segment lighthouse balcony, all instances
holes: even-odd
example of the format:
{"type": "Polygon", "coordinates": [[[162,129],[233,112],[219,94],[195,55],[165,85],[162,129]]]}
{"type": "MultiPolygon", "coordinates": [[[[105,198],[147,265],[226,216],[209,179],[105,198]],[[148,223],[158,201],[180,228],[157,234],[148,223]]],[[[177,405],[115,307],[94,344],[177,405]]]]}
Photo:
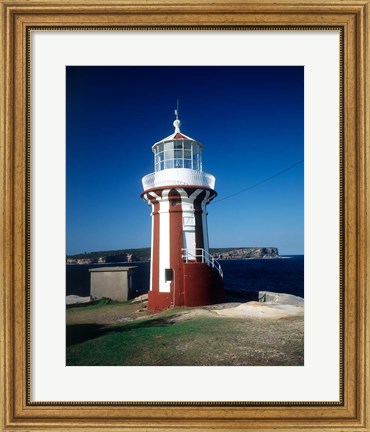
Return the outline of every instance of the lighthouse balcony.
{"type": "Polygon", "coordinates": [[[146,190],[156,187],[178,185],[190,185],[208,187],[206,188],[214,189],[215,185],[215,177],[208,173],[186,168],[174,168],[170,169],[167,169],[149,174],[142,178],[143,189],[146,190]]]}

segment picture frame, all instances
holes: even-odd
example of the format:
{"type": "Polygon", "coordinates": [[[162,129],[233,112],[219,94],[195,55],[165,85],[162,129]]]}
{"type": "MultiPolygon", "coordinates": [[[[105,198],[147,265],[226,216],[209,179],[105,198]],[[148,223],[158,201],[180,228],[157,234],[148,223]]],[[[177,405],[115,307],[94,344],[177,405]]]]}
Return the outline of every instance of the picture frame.
{"type": "Polygon", "coordinates": [[[276,2],[269,0],[261,4],[246,0],[229,3],[217,0],[157,1],[133,2],[126,0],[99,2],[89,0],[70,3],[54,0],[37,1],[31,0],[25,3],[14,1],[1,1],[3,29],[1,34],[3,50],[1,66],[1,164],[2,178],[1,197],[3,212],[1,236],[2,243],[1,338],[1,385],[0,397],[2,430],[107,430],[196,431],[253,430],[276,431],[308,429],[313,430],[364,431],[369,430],[369,336],[368,331],[369,309],[368,293],[369,277],[369,190],[367,186],[369,171],[369,0],[332,2],[316,0],[307,3],[291,0],[276,2]],[[343,194],[341,221],[341,295],[341,399],[339,403],[321,402],[304,403],[294,402],[179,402],[172,401],[120,404],[112,402],[31,402],[30,397],[30,382],[32,375],[29,359],[30,339],[30,246],[31,242],[29,205],[30,151],[30,90],[28,84],[30,69],[28,53],[32,28],[50,30],[74,30],[114,28],[135,29],[139,28],[166,29],[169,22],[171,28],[185,30],[189,28],[210,29],[241,27],[296,30],[306,28],[321,30],[335,28],[340,29],[342,40],[342,59],[341,138],[342,146],[341,187],[343,194]]]}

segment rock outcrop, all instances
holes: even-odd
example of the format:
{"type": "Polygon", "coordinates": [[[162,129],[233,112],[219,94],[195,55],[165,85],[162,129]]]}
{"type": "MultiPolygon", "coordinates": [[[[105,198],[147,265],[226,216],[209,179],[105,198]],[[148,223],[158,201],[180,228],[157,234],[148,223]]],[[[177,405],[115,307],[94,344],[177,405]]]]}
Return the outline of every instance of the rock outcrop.
{"type": "Polygon", "coordinates": [[[278,258],[280,257],[278,251],[277,247],[251,247],[245,248],[237,249],[225,252],[214,253],[215,258],[220,259],[259,259],[278,258]]]}
{"type": "Polygon", "coordinates": [[[252,301],[229,307],[226,303],[224,308],[220,309],[214,310],[215,313],[221,316],[233,318],[250,318],[277,319],[304,315],[304,299],[300,297],[282,293],[277,293],[265,291],[259,291],[259,302],[252,301]]]}
{"type": "Polygon", "coordinates": [[[87,303],[91,302],[91,297],[89,296],[83,297],[75,295],[70,295],[66,296],[66,305],[77,304],[87,303]]]}

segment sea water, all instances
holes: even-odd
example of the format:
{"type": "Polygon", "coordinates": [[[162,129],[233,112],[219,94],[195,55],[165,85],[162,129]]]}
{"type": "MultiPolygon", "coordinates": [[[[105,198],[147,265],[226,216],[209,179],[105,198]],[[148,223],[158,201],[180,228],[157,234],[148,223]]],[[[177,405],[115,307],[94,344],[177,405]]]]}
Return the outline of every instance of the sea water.
{"type": "MultiPolygon", "coordinates": [[[[304,297],[304,255],[294,255],[280,258],[270,259],[252,259],[230,260],[220,260],[224,275],[224,286],[226,295],[232,298],[255,298],[252,294],[256,294],[260,291],[268,291],[291,294],[304,297]]],[[[90,293],[90,274],[89,269],[100,267],[131,266],[136,266],[137,268],[133,275],[133,287],[137,295],[147,292],[149,288],[150,274],[150,262],[138,262],[136,263],[119,263],[92,265],[66,265],[66,295],[71,295],[88,296],[90,293]]]]}

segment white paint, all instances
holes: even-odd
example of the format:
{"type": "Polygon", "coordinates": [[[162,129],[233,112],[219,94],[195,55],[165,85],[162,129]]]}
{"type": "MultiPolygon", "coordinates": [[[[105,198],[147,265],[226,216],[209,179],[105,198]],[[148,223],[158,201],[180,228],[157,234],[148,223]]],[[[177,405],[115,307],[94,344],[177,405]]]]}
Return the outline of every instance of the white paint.
{"type": "MultiPolygon", "coordinates": [[[[154,205],[153,203],[152,205],[148,197],[148,194],[144,194],[144,198],[152,208],[151,217],[152,226],[151,233],[151,252],[150,273],[150,281],[149,290],[152,290],[153,284],[153,268],[154,262],[153,260],[154,246],[154,205]]],[[[150,192],[152,196],[158,199],[158,195],[153,192],[150,192]]]]}
{"type": "Polygon", "coordinates": [[[150,272],[150,286],[149,288],[152,292],[153,286],[153,269],[154,263],[153,259],[154,247],[154,217],[153,212],[154,214],[154,205],[152,205],[151,222],[152,227],[151,232],[151,253],[150,272]]]}
{"type": "Polygon", "coordinates": [[[189,216],[183,217],[183,228],[186,227],[195,227],[195,219],[194,214],[193,216],[189,216]]]}
{"type": "Polygon", "coordinates": [[[153,254],[154,246],[153,242],[154,234],[154,218],[153,214],[154,210],[154,205],[152,205],[148,197],[148,195],[146,192],[143,196],[143,198],[147,203],[149,205],[152,207],[151,218],[152,225],[151,236],[151,252],[150,271],[150,277],[149,290],[152,290],[152,284],[153,266],[153,254]]]}
{"type": "Polygon", "coordinates": [[[203,237],[205,251],[209,254],[209,246],[208,227],[207,216],[208,214],[206,210],[206,206],[208,202],[210,191],[206,191],[206,194],[201,204],[202,214],[203,237]]]}
{"type": "Polygon", "coordinates": [[[183,230],[183,235],[184,249],[187,249],[188,256],[188,260],[195,260],[196,250],[196,238],[195,231],[196,233],[195,217],[194,202],[197,197],[203,190],[201,189],[197,189],[189,196],[182,196],[182,202],[183,224],[182,228],[183,230]]]}
{"type": "Polygon", "coordinates": [[[168,199],[169,189],[164,189],[162,195],[162,197],[158,199],[160,207],[159,208],[160,227],[159,240],[159,292],[170,292],[170,287],[171,281],[165,282],[165,269],[170,268],[170,219],[169,206],[170,204],[168,199]]]}
{"type": "Polygon", "coordinates": [[[190,194],[189,199],[193,204],[195,200],[203,190],[201,189],[197,189],[192,193],[190,194]]]}
{"type": "Polygon", "coordinates": [[[188,262],[189,261],[196,261],[196,256],[195,258],[196,253],[195,249],[196,243],[195,231],[192,229],[184,229],[183,232],[183,239],[184,247],[187,251],[188,262]]]}
{"type": "Polygon", "coordinates": [[[338,290],[339,273],[338,244],[339,148],[338,144],[339,124],[339,31],[306,31],[164,32],[99,32],[64,32],[32,31],[32,38],[32,310],[31,336],[32,346],[31,383],[33,401],[233,401],[338,401],[339,378],[338,331],[339,327],[338,290]],[[65,95],[65,65],[179,65],[305,65],[305,367],[181,367],[181,374],[178,367],[65,367],[65,358],[65,95]],[[176,386],[162,384],[176,375],[176,386]],[[50,289],[53,293],[53,307],[50,307],[50,289]],[[50,153],[50,137],[53,137],[53,151],[50,153]]]}
{"type": "Polygon", "coordinates": [[[179,187],[177,187],[176,190],[180,195],[182,200],[185,199],[189,198],[188,197],[188,196],[184,189],[179,187]]]}
{"type": "Polygon", "coordinates": [[[142,178],[143,189],[146,190],[156,187],[176,185],[191,185],[208,187],[214,190],[215,184],[215,178],[212,174],[187,168],[170,168],[148,174],[142,178]]]}

